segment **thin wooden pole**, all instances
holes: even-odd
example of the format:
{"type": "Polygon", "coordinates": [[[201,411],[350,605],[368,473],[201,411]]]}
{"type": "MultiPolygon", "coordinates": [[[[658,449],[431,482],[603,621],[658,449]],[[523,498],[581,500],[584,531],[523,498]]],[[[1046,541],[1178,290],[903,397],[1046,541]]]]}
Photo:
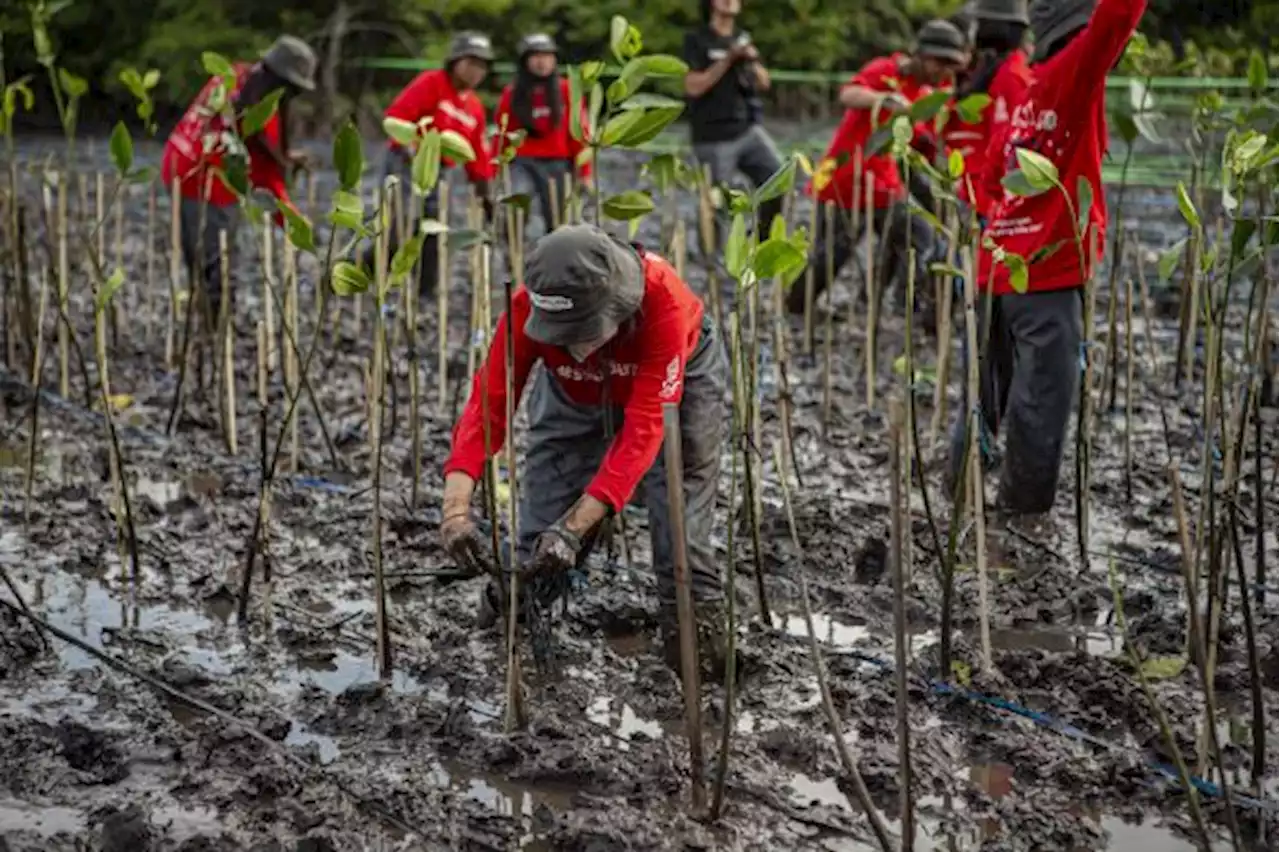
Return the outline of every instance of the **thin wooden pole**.
{"type": "Polygon", "coordinates": [[[221,289],[221,312],[220,323],[223,358],[224,426],[227,449],[232,456],[238,455],[236,411],[234,344],[234,323],[231,296],[228,236],[226,230],[220,230],[219,235],[220,279],[221,289]]]}
{"type": "Polygon", "coordinates": [[[869,409],[874,408],[876,396],[875,380],[876,358],[876,328],[880,290],[876,272],[875,259],[876,255],[875,250],[876,236],[874,226],[874,180],[866,180],[865,185],[864,227],[865,231],[864,275],[866,298],[866,334],[864,344],[866,379],[866,404],[869,409]]]}
{"type": "MultiPolygon", "coordinates": [[[[58,184],[58,223],[57,228],[58,250],[58,274],[57,291],[60,314],[65,316],[68,309],[69,270],[66,173],[60,173],[58,184]]],[[[58,322],[57,327],[59,358],[59,392],[64,399],[69,398],[70,394],[69,368],[70,350],[69,330],[66,322],[58,322]]]]}
{"type": "MultiPolygon", "coordinates": [[[[443,416],[448,410],[448,356],[449,334],[448,298],[451,287],[448,256],[448,240],[446,231],[435,237],[438,241],[436,280],[437,308],[437,412],[443,416]]],[[[447,227],[449,222],[449,187],[447,179],[440,179],[437,190],[439,201],[439,221],[447,227]]]]}
{"type": "Polygon", "coordinates": [[[179,178],[175,177],[172,181],[170,196],[170,234],[169,275],[168,290],[169,296],[164,339],[164,355],[166,369],[174,369],[176,323],[177,319],[178,282],[181,276],[181,224],[180,220],[181,202],[179,178]]]}
{"type": "MultiPolygon", "coordinates": [[[[283,325],[284,323],[286,345],[284,350],[286,379],[291,394],[296,392],[300,383],[298,355],[296,344],[299,332],[298,319],[298,283],[296,246],[286,240],[283,246],[285,295],[283,325]]],[[[290,434],[290,471],[295,474],[299,468],[299,416],[295,415],[289,424],[290,434]]],[[[375,325],[381,329],[381,318],[375,320],[375,325]]]]}
{"type": "Polygon", "coordinates": [[[262,249],[262,271],[263,275],[262,288],[263,319],[267,336],[267,365],[269,372],[274,372],[279,366],[276,342],[276,330],[274,300],[272,294],[274,287],[274,241],[272,229],[264,226],[262,249]]]}
{"type": "MultiPolygon", "coordinates": [[[[984,671],[990,672],[992,668],[992,655],[989,616],[990,609],[987,570],[984,484],[979,447],[984,428],[979,389],[979,366],[980,354],[976,313],[976,292],[973,253],[972,249],[965,251],[964,289],[966,333],[969,356],[967,381],[969,410],[965,415],[971,419],[971,436],[966,460],[971,490],[973,518],[975,527],[976,567],[979,592],[981,661],[984,671]]],[[[995,298],[989,290],[987,298],[995,298]]]]}

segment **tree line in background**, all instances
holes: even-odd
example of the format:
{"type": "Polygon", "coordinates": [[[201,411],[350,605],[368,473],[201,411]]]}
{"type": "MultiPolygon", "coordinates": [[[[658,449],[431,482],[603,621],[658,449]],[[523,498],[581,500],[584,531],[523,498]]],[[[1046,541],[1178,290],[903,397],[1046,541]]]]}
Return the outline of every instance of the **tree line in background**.
{"type": "MultiPolygon", "coordinates": [[[[644,32],[647,51],[679,54],[684,31],[698,22],[698,0],[356,0],[151,0],[39,0],[52,19],[49,27],[61,65],[88,82],[91,94],[82,107],[85,122],[108,124],[131,98],[118,76],[125,66],[160,69],[163,79],[154,94],[162,124],[178,114],[206,77],[199,61],[204,50],[239,58],[254,58],[282,31],[306,38],[321,56],[321,97],[314,104],[313,124],[324,125],[361,107],[373,113],[386,93],[403,83],[407,74],[366,69],[357,60],[379,55],[441,59],[452,31],[467,28],[489,32],[501,56],[511,57],[519,37],[533,31],[547,31],[558,39],[566,62],[599,55],[613,13],[624,14],[644,32]]],[[[909,46],[916,25],[930,17],[950,15],[963,4],[956,0],[745,0],[743,18],[770,67],[817,71],[851,70],[875,55],[909,46]]],[[[1142,25],[1171,70],[1182,57],[1194,57],[1196,72],[1209,77],[1244,74],[1249,49],[1261,47],[1274,58],[1278,18],[1275,0],[1230,0],[1191,4],[1181,0],[1153,0],[1142,25]]],[[[4,70],[10,80],[29,73],[37,90],[46,82],[38,64],[30,20],[32,2],[14,1],[0,5],[0,32],[4,70]]],[[[26,121],[56,125],[56,116],[38,113],[26,121]]]]}

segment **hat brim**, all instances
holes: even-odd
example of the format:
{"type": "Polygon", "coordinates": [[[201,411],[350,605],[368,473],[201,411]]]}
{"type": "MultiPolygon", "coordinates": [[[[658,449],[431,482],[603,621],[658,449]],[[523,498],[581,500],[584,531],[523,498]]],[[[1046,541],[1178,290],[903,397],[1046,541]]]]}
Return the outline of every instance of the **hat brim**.
{"type": "Polygon", "coordinates": [[[592,342],[611,337],[616,333],[619,326],[617,322],[604,314],[569,322],[555,319],[553,314],[534,307],[531,311],[524,328],[525,335],[532,340],[543,345],[566,347],[592,342]]]}
{"type": "Polygon", "coordinates": [[[1031,57],[1031,62],[1041,62],[1048,58],[1049,51],[1063,39],[1082,29],[1087,26],[1092,16],[1092,7],[1066,17],[1049,27],[1043,34],[1036,33],[1034,50],[1031,57]]]}
{"type": "Polygon", "coordinates": [[[939,46],[922,45],[918,48],[917,52],[920,56],[937,59],[954,63],[958,66],[966,65],[968,57],[963,51],[954,48],[939,46]]]}

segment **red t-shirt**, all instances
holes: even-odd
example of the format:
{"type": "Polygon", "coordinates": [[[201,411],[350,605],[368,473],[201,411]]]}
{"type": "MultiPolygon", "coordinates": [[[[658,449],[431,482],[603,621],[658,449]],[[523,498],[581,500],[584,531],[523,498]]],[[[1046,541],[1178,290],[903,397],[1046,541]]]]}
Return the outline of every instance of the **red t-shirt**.
{"type": "MultiPolygon", "coordinates": [[[[536,343],[523,330],[530,313],[530,296],[523,286],[513,294],[514,338],[513,392],[519,400],[531,369],[539,360],[568,397],[581,405],[601,405],[605,366],[609,371],[608,400],[624,409],[624,419],[586,493],[621,512],[639,483],[654,462],[663,442],[663,404],[682,400],[685,364],[699,342],[704,305],[664,258],[642,251],[645,287],[635,329],[616,338],[582,363],[573,359],[564,348],[536,343]]],[[[509,318],[504,314],[499,320],[487,358],[475,376],[470,397],[453,433],[453,444],[443,472],[461,471],[478,480],[486,458],[501,449],[505,439],[505,343],[509,318]],[[485,454],[482,395],[487,387],[491,454],[485,454]]]]}
{"type": "MultiPolygon", "coordinates": [[[[208,108],[209,100],[222,78],[214,77],[208,81],[168,137],[162,158],[161,173],[167,187],[178,177],[183,197],[199,201],[207,192],[207,203],[221,207],[237,203],[238,197],[220,177],[209,178],[210,170],[222,168],[225,143],[222,137],[227,132],[227,121],[223,113],[212,114],[208,108]],[[205,151],[205,138],[213,140],[210,149],[205,151]]],[[[248,180],[252,186],[265,189],[282,202],[290,203],[284,172],[276,158],[270,155],[264,145],[279,150],[281,134],[280,116],[277,110],[258,134],[244,141],[248,156],[248,180]]],[[[234,89],[225,95],[233,103],[252,66],[242,63],[235,66],[237,76],[234,89]]]]}
{"type": "MultiPolygon", "coordinates": [[[[416,124],[425,117],[431,117],[433,129],[455,131],[469,142],[476,155],[474,160],[465,164],[465,169],[472,182],[490,179],[493,170],[490,150],[486,142],[486,117],[483,105],[474,91],[457,92],[446,69],[425,70],[417,76],[396,96],[384,113],[385,117],[396,118],[416,124]]],[[[455,164],[446,157],[442,163],[448,168],[455,164]]],[[[392,148],[400,147],[393,139],[390,143],[392,148]]]]}
{"type": "MultiPolygon", "coordinates": [[[[868,109],[846,110],[823,160],[833,160],[838,163],[828,183],[816,193],[819,202],[831,201],[848,210],[856,199],[861,204],[866,190],[853,186],[855,171],[855,152],[860,151],[873,131],[872,111],[868,109]]],[[[890,56],[874,59],[854,75],[847,85],[857,85],[881,92],[896,92],[911,103],[932,90],[914,78],[904,75],[900,66],[905,60],[904,54],[896,53],[890,56]]],[[[863,160],[864,179],[869,176],[874,182],[873,202],[876,208],[883,208],[904,197],[904,188],[896,163],[890,154],[884,152],[863,160]]],[[[886,111],[877,116],[881,125],[889,118],[886,111]]],[[[811,196],[815,191],[811,181],[808,191],[811,196]]]]}
{"type": "MultiPolygon", "coordinates": [[[[1101,164],[1108,142],[1105,103],[1105,76],[1123,52],[1146,7],[1146,0],[1100,0],[1084,30],[1056,55],[1032,68],[1033,80],[1024,102],[1012,111],[1010,121],[994,149],[1000,156],[989,164],[995,180],[1018,167],[1015,148],[1033,149],[1056,164],[1061,182],[1078,210],[1077,182],[1083,177],[1091,186],[1093,199],[1084,235],[1084,271],[1075,241],[1073,221],[1061,192],[1054,188],[1034,197],[1020,197],[1004,191],[994,205],[986,233],[1005,251],[1022,256],[1029,264],[1029,291],[1046,291],[1081,286],[1090,273],[1095,259],[1088,250],[1094,240],[1100,254],[1104,243],[1107,213],[1101,178],[1101,164]],[[1037,251],[1061,243],[1057,250],[1036,262],[1030,262],[1037,251]]],[[[977,283],[985,290],[994,262],[989,252],[981,251],[977,283]]],[[[1006,266],[997,262],[993,284],[995,294],[1011,293],[1006,266]]]]}
{"type": "MultiPolygon", "coordinates": [[[[539,135],[527,134],[517,151],[517,156],[538,159],[565,160],[575,161],[585,145],[572,137],[567,109],[570,102],[570,88],[568,80],[560,78],[561,102],[564,106],[558,127],[551,126],[550,109],[547,104],[544,90],[540,86],[532,93],[532,115],[539,135]]],[[[503,89],[495,113],[495,123],[500,130],[505,126],[509,133],[524,129],[518,118],[510,111],[514,85],[509,84],[503,89]]],[[[493,155],[497,157],[506,141],[499,135],[495,137],[493,155]]],[[[590,161],[586,159],[580,168],[580,173],[586,178],[590,173],[590,161]]],[[[585,107],[580,104],[579,109],[585,111],[585,107]]]]}
{"type": "Polygon", "coordinates": [[[994,182],[990,177],[990,159],[1000,160],[999,148],[993,148],[992,140],[1001,138],[1013,112],[1025,100],[1031,81],[1031,73],[1025,52],[1020,49],[1011,52],[993,76],[987,91],[992,101],[983,109],[979,122],[966,124],[958,113],[952,112],[942,134],[947,148],[960,152],[964,159],[966,180],[962,180],[959,188],[961,199],[969,203],[980,216],[989,216],[992,207],[1004,193],[999,181],[1003,170],[997,167],[994,182]]]}

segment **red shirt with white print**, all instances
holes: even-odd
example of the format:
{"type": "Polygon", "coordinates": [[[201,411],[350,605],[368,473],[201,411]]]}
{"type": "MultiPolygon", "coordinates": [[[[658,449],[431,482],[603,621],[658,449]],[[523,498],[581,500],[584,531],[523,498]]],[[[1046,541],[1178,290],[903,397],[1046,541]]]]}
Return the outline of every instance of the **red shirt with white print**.
{"type": "MultiPolygon", "coordinates": [[[[850,109],[845,112],[823,159],[835,161],[836,166],[826,185],[817,190],[817,200],[821,202],[831,201],[845,209],[851,209],[853,202],[864,203],[865,191],[861,185],[854,187],[856,152],[861,151],[874,130],[871,109],[850,109]]],[[[901,67],[907,60],[902,53],[872,60],[852,77],[847,85],[856,85],[880,92],[896,92],[909,103],[932,92],[932,88],[902,72],[901,67]]],[[[863,180],[873,180],[873,204],[878,209],[887,207],[905,196],[904,186],[896,163],[891,155],[886,151],[863,159],[863,180]]],[[[890,120],[887,111],[881,111],[877,119],[882,126],[890,120]]],[[[811,180],[808,191],[812,196],[816,188],[811,180]]]]}
{"type": "MultiPolygon", "coordinates": [[[[493,170],[490,150],[486,142],[486,117],[484,107],[474,91],[459,92],[455,89],[447,70],[437,69],[422,72],[401,91],[387,108],[383,116],[403,120],[415,124],[429,116],[432,120],[430,127],[441,131],[450,130],[456,132],[468,141],[475,153],[475,160],[465,164],[465,171],[473,182],[489,180],[493,170]]],[[[444,158],[443,165],[450,168],[455,164],[448,158],[444,158]]],[[[394,150],[402,147],[392,139],[390,145],[394,150]]]]}
{"type": "Polygon", "coordinates": [[[1025,101],[1032,78],[1025,51],[1018,49],[1010,52],[993,76],[986,93],[992,99],[982,111],[979,121],[972,124],[964,122],[958,113],[953,112],[943,130],[943,139],[948,149],[959,151],[964,158],[966,179],[959,186],[961,199],[969,203],[980,216],[987,217],[1004,192],[999,182],[1003,172],[1002,165],[992,170],[990,161],[994,158],[1000,164],[1001,154],[997,140],[1001,139],[1014,110],[1025,101]],[[995,171],[994,187],[990,174],[995,171]]]}
{"type": "MultiPolygon", "coordinates": [[[[168,137],[162,157],[161,174],[167,187],[178,177],[183,197],[194,200],[205,199],[210,205],[223,207],[238,203],[238,195],[214,172],[223,168],[224,155],[231,140],[224,111],[214,113],[209,106],[210,98],[222,81],[222,77],[213,77],[207,82],[168,137]]],[[[270,150],[279,151],[281,139],[280,113],[277,109],[258,133],[244,141],[248,156],[248,180],[251,186],[265,189],[278,199],[290,204],[284,170],[270,150]]],[[[253,66],[242,63],[234,66],[236,78],[234,87],[225,94],[232,105],[253,66]]]]}
{"type": "MultiPolygon", "coordinates": [[[[560,98],[563,106],[559,124],[553,128],[544,88],[539,86],[532,93],[532,114],[538,134],[528,133],[517,150],[517,156],[536,159],[567,160],[576,162],[577,158],[586,146],[571,135],[568,110],[570,101],[570,87],[567,79],[559,78],[560,98]]],[[[511,110],[514,85],[509,83],[502,91],[495,113],[494,121],[500,131],[505,126],[508,133],[525,129],[511,110]]],[[[500,134],[495,137],[493,156],[498,156],[506,142],[500,134]]],[[[581,175],[587,178],[590,174],[590,162],[588,158],[579,168],[581,175]]],[[[581,102],[578,108],[584,112],[583,123],[585,127],[585,107],[581,102]]]]}
{"type": "Polygon", "coordinates": [[[685,367],[700,338],[704,305],[664,258],[642,251],[644,293],[634,328],[625,331],[580,363],[565,348],[537,343],[523,331],[531,310],[530,294],[523,286],[513,294],[512,317],[500,317],[485,363],[478,370],[465,408],[454,429],[452,449],[443,469],[446,475],[458,470],[478,480],[486,460],[502,448],[505,438],[505,344],[508,323],[513,322],[514,362],[512,389],[518,401],[533,366],[541,360],[549,375],[572,401],[585,405],[603,405],[607,370],[607,402],[623,408],[623,421],[586,493],[621,512],[659,453],[663,440],[663,403],[682,401],[685,367]],[[483,408],[486,388],[491,451],[485,453],[483,408]]]}
{"type": "MultiPolygon", "coordinates": [[[[1096,257],[1089,249],[1093,244],[1101,254],[1108,220],[1101,178],[1101,163],[1109,140],[1105,109],[1105,84],[1107,73],[1122,54],[1145,9],[1147,0],[1100,0],[1085,28],[1064,48],[1046,62],[1032,66],[1033,80],[1024,102],[1012,111],[1010,122],[998,144],[999,160],[991,162],[997,178],[1018,168],[1016,148],[1033,150],[1053,161],[1074,208],[1079,210],[1078,182],[1083,178],[1091,187],[1093,200],[1083,234],[1083,271],[1070,209],[1061,192],[1054,188],[1033,197],[1020,197],[1005,191],[993,209],[986,233],[1000,247],[1027,260],[1030,292],[1080,287],[1090,274],[1096,257]],[[1051,252],[1036,260],[1037,252],[1051,252]]],[[[995,261],[989,252],[981,251],[977,282],[985,290],[995,263],[992,286],[997,295],[1012,292],[1007,267],[995,261]]]]}

